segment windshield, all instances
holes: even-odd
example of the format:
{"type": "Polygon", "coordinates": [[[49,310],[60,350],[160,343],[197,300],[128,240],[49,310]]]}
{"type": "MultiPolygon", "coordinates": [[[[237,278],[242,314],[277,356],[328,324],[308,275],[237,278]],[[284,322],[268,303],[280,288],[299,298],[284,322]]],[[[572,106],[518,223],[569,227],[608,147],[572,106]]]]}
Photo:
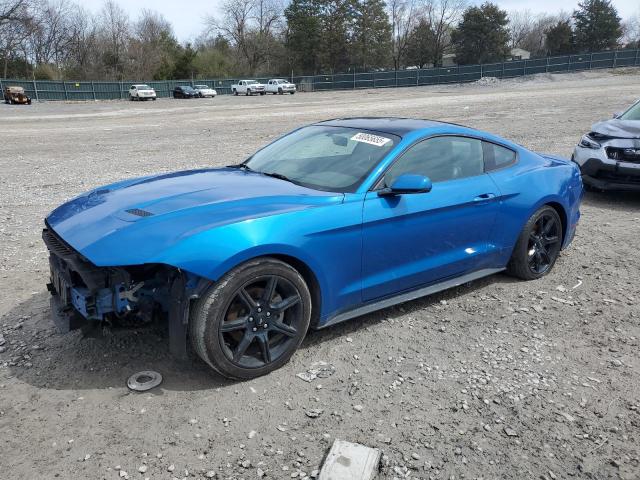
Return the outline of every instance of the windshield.
{"type": "Polygon", "coordinates": [[[193,91],[193,88],[189,86],[183,86],[181,87],[183,91],[189,92],[193,91]]]}
{"type": "Polygon", "coordinates": [[[206,85],[196,85],[195,88],[200,89],[208,89],[210,88],[206,85]]]}
{"type": "Polygon", "coordinates": [[[354,192],[371,171],[400,140],[397,136],[385,133],[358,130],[353,128],[322,126],[309,126],[298,130],[278,140],[259,151],[246,162],[247,167],[258,172],[281,175],[298,184],[319,190],[341,192],[354,192]]]}
{"type": "Polygon", "coordinates": [[[249,80],[247,81],[246,82],[247,85],[257,84],[258,82],[254,80],[249,80]]]}
{"type": "Polygon", "coordinates": [[[619,117],[622,120],[640,120],[640,102],[638,102],[630,108],[623,114],[619,117]]]}
{"type": "Polygon", "coordinates": [[[147,85],[137,85],[136,88],[140,90],[151,90],[151,87],[147,85]]]}

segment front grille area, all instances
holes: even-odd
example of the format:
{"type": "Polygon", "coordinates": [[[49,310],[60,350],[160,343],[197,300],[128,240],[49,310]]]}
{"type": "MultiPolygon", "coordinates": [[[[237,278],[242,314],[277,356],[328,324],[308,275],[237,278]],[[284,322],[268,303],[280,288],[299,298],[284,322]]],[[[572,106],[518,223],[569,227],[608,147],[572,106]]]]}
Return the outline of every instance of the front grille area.
{"type": "Polygon", "coordinates": [[[43,240],[50,252],[55,254],[62,258],[65,258],[76,255],[76,251],[65,242],[50,229],[44,228],[42,234],[43,240]]]}
{"type": "Polygon", "coordinates": [[[607,157],[612,160],[621,161],[640,164],[640,148],[630,148],[610,147],[606,147],[607,157]]]}

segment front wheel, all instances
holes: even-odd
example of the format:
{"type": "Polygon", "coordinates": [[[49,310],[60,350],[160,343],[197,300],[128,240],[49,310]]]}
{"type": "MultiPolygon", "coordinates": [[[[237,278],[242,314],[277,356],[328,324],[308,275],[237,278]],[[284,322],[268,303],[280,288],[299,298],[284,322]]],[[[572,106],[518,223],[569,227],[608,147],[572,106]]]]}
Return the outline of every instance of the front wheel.
{"type": "Polygon", "coordinates": [[[525,225],[515,246],[507,268],[509,274],[525,280],[532,280],[540,278],[548,273],[553,267],[559,255],[561,249],[563,234],[563,226],[559,215],[553,207],[546,205],[535,212],[525,225]]]}
{"type": "Polygon", "coordinates": [[[249,89],[247,89],[246,92],[246,96],[251,96],[252,94],[251,90],[249,89]]]}
{"type": "Polygon", "coordinates": [[[298,348],[309,327],[311,311],[311,296],[303,278],[292,266],[272,258],[266,257],[250,261],[235,268],[213,285],[195,304],[190,318],[190,337],[196,353],[215,370],[226,377],[237,379],[249,379],[264,375],[284,365],[298,348]]]}

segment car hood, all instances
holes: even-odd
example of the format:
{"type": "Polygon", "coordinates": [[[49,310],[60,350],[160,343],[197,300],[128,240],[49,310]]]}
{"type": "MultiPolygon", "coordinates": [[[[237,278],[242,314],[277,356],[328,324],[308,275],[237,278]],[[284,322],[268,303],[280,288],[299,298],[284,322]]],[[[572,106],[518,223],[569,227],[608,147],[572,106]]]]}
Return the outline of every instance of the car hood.
{"type": "Polygon", "coordinates": [[[610,137],[629,139],[633,139],[640,138],[640,121],[634,120],[611,119],[609,120],[599,122],[593,125],[591,130],[596,133],[610,137]]]}
{"type": "Polygon", "coordinates": [[[197,233],[231,223],[247,221],[262,217],[342,202],[344,194],[317,191],[256,173],[229,168],[186,171],[129,180],[96,189],[73,199],[52,211],[45,222],[67,243],[97,265],[121,265],[153,262],[155,257],[181,240],[197,233]]]}

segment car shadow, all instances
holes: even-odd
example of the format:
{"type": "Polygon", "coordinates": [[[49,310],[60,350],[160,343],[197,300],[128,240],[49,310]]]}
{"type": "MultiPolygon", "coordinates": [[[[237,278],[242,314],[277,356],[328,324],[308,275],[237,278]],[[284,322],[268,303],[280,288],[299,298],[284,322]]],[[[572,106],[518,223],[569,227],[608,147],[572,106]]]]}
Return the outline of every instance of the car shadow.
{"type": "MultiPolygon", "coordinates": [[[[177,360],[169,354],[166,325],[155,325],[138,328],[113,328],[105,332],[98,328],[86,331],[78,329],[63,335],[57,331],[50,317],[49,294],[42,292],[19,304],[0,318],[0,325],[4,325],[4,334],[6,351],[0,355],[0,364],[7,362],[10,376],[39,388],[59,390],[77,390],[123,388],[130,375],[143,370],[153,370],[161,373],[163,377],[162,387],[151,390],[147,394],[162,395],[163,390],[178,391],[190,391],[231,388],[241,382],[225,379],[211,370],[208,366],[192,353],[187,361],[177,360]]],[[[472,282],[442,292],[381,310],[323,329],[310,331],[301,346],[301,350],[312,349],[324,342],[336,341],[363,328],[371,328],[385,320],[417,312],[445,300],[480,289],[495,283],[509,283],[518,281],[501,273],[472,282]]]]}
{"type": "Polygon", "coordinates": [[[583,204],[600,208],[610,209],[618,211],[636,211],[640,210],[640,192],[597,191],[585,191],[585,195],[583,200],[583,204]]]}

